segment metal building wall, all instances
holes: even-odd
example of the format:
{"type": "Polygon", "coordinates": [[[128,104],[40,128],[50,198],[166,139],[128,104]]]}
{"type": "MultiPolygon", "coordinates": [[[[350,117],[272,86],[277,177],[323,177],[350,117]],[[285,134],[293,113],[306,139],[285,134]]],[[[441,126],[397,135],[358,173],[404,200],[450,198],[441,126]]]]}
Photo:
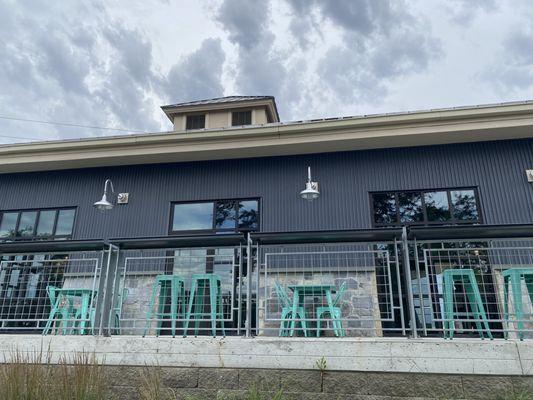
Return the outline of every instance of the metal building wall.
{"type": "Polygon", "coordinates": [[[104,168],[0,175],[0,210],[64,206],[78,206],[75,230],[75,239],[94,238],[157,236],[167,235],[171,201],[201,200],[250,197],[261,197],[261,227],[263,231],[354,229],[371,227],[369,191],[439,188],[467,186],[477,186],[480,192],[484,222],[489,224],[510,223],[533,223],[533,185],[527,182],[524,170],[533,168],[533,139],[521,140],[433,146],[280,157],[104,168]],[[118,192],[130,192],[130,203],[106,213],[100,213],[92,207],[92,203],[101,198],[105,178],[111,178],[118,192]],[[305,184],[307,164],[312,166],[314,176],[319,182],[322,195],[318,201],[308,203],[299,198],[298,194],[305,184]]]}

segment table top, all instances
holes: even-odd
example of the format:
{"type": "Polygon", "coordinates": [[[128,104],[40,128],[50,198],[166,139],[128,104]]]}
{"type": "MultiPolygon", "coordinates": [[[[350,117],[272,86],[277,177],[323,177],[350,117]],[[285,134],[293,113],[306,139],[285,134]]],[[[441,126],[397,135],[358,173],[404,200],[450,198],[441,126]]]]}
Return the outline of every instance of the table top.
{"type": "Polygon", "coordinates": [[[298,291],[299,294],[310,295],[322,295],[329,291],[333,293],[337,290],[335,285],[288,285],[287,287],[293,291],[298,291]]]}
{"type": "Polygon", "coordinates": [[[94,292],[96,294],[97,290],[96,289],[88,288],[59,288],[55,290],[61,293],[64,295],[76,296],[80,296],[90,294],[94,292]]]}

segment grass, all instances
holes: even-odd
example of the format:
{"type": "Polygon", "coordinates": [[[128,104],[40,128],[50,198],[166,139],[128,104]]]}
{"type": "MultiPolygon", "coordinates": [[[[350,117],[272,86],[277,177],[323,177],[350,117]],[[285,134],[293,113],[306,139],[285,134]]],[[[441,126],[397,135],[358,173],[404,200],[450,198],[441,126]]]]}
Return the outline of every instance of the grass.
{"type": "MultiPolygon", "coordinates": [[[[69,357],[62,357],[58,363],[52,364],[51,352],[43,353],[13,351],[6,359],[6,363],[0,365],[0,400],[103,400],[109,398],[110,387],[104,369],[103,362],[99,362],[94,354],[76,353],[69,357]]],[[[157,366],[146,366],[142,372],[138,392],[141,400],[169,400],[174,399],[178,396],[172,389],[165,387],[161,368],[157,366]]],[[[240,400],[282,400],[286,398],[281,390],[274,394],[260,392],[253,386],[243,395],[235,396],[240,400]]],[[[533,398],[530,392],[520,392],[499,397],[498,400],[529,400],[533,398]]],[[[325,359],[317,363],[317,367],[322,371],[326,370],[325,359]]],[[[194,395],[186,398],[190,400],[196,400],[194,395]]]]}
{"type": "Polygon", "coordinates": [[[161,368],[158,366],[145,366],[142,373],[141,380],[141,385],[139,389],[140,400],[168,400],[175,399],[176,395],[172,389],[163,387],[161,368]]]}
{"type": "Polygon", "coordinates": [[[71,358],[63,357],[56,366],[51,364],[50,353],[27,353],[16,351],[8,355],[6,364],[0,364],[0,399],[5,400],[103,400],[107,398],[106,394],[108,389],[102,365],[97,361],[95,356],[84,353],[76,353],[71,358]]]}

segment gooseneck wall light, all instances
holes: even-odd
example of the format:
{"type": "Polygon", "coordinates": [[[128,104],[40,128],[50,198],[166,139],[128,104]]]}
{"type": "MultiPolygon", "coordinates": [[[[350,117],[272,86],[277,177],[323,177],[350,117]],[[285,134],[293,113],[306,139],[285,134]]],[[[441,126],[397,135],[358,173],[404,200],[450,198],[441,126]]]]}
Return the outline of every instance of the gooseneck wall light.
{"type": "Polygon", "coordinates": [[[312,181],[311,172],[311,167],[308,167],[308,181],[307,181],[305,189],[300,192],[300,196],[304,199],[310,201],[317,199],[320,195],[320,193],[318,189],[318,182],[314,182],[312,181]]]}
{"type": "Polygon", "coordinates": [[[108,186],[111,186],[111,190],[114,195],[115,193],[113,184],[110,179],[105,180],[104,191],[102,198],[102,199],[94,203],[94,207],[101,211],[111,210],[114,206],[114,204],[108,200],[107,195],[108,197],[108,186]]]}
{"type": "MultiPolygon", "coordinates": [[[[94,207],[102,211],[111,210],[114,206],[114,202],[108,200],[108,187],[111,186],[111,193],[115,196],[115,192],[113,184],[111,180],[107,179],[104,186],[104,192],[101,200],[94,203],[94,207]]],[[[129,193],[118,193],[116,197],[116,204],[123,205],[128,204],[129,200],[129,193]]]]}

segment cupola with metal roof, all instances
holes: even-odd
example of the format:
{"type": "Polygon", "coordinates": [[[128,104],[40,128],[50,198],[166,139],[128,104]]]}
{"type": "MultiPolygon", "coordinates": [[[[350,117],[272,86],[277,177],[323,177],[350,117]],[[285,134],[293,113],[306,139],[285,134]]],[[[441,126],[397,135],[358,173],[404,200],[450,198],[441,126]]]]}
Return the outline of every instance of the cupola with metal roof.
{"type": "Polygon", "coordinates": [[[280,122],[274,96],[228,96],[218,98],[208,99],[174,104],[161,107],[174,126],[174,131],[206,129],[220,129],[234,127],[240,127],[250,125],[261,125],[269,123],[280,122]]]}

